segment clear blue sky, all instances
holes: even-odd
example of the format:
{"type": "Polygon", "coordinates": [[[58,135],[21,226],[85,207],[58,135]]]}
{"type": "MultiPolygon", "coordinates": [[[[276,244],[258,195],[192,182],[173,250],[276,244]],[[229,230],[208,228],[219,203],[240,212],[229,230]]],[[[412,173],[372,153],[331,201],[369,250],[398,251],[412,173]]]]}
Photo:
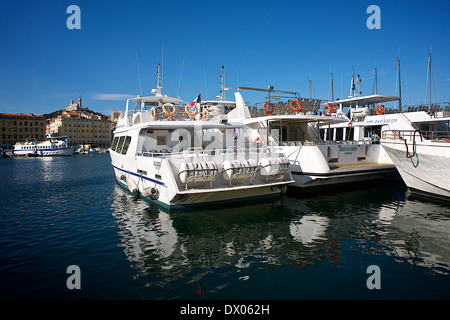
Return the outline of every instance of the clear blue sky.
{"type": "MultiPolygon", "coordinates": [[[[202,91],[202,99],[212,98],[219,93],[220,66],[225,66],[227,87],[247,86],[265,88],[272,84],[275,89],[300,92],[303,97],[308,96],[308,80],[312,80],[312,97],[328,100],[330,89],[330,70],[334,75],[334,87],[335,97],[345,98],[349,95],[352,65],[363,81],[361,88],[363,94],[372,94],[374,64],[378,71],[378,94],[394,95],[396,90],[397,56],[401,62],[403,104],[418,104],[426,99],[427,54],[431,46],[432,60],[433,100],[450,101],[450,1],[283,1],[233,1],[138,1],[134,0],[120,1],[11,1],[1,0],[0,8],[0,112],[47,113],[66,107],[71,99],[76,100],[81,92],[84,107],[107,114],[114,109],[124,110],[125,96],[140,94],[136,60],[138,54],[143,92],[147,95],[156,84],[156,66],[163,61],[164,93],[191,101],[202,91]],[[66,27],[67,7],[73,3],[81,8],[81,30],[70,30],[66,27]],[[373,3],[381,8],[381,30],[370,30],[366,27],[367,7],[373,3]],[[179,87],[179,80],[182,64],[184,69],[179,87]]],[[[244,92],[246,101],[255,102],[262,101],[262,96],[253,97],[250,93],[244,92]]],[[[233,98],[232,91],[227,91],[227,98],[233,98]]]]}

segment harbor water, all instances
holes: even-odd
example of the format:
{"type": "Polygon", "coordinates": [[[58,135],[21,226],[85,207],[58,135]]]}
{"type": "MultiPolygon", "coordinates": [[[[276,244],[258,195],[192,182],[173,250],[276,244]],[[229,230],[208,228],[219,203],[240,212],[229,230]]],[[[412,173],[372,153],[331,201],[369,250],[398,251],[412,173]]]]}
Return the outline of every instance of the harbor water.
{"type": "Polygon", "coordinates": [[[402,182],[367,183],[359,187],[346,186],[309,195],[290,193],[279,198],[228,205],[220,205],[169,213],[129,193],[116,183],[108,154],[61,157],[0,159],[0,299],[38,299],[87,300],[98,299],[143,300],[239,300],[370,299],[450,299],[450,205],[411,196],[402,182]],[[77,266],[79,288],[70,288],[71,266],[77,266]]]}

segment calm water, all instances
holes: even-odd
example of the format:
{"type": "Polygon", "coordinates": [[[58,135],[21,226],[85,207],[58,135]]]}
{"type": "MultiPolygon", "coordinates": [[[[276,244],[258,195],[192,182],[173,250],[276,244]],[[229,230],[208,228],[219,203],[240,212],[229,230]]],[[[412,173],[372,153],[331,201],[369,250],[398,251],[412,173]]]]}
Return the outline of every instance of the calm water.
{"type": "Polygon", "coordinates": [[[450,299],[450,205],[405,197],[406,188],[401,184],[389,183],[346,191],[341,190],[307,197],[290,195],[268,202],[206,208],[170,214],[138,198],[134,198],[115,183],[108,153],[60,158],[0,159],[0,299],[193,299],[197,300],[240,299],[450,299]],[[66,285],[69,265],[78,265],[81,271],[81,289],[69,290],[66,285]],[[368,289],[367,280],[372,274],[366,271],[371,264],[379,267],[380,289],[368,289]]]}

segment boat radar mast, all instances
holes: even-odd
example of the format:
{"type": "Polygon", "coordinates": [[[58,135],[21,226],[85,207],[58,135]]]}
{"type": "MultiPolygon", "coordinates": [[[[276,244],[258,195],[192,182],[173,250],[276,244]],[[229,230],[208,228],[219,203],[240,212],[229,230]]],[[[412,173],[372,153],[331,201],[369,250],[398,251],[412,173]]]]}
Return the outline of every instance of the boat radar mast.
{"type": "Polygon", "coordinates": [[[359,97],[362,93],[363,92],[359,91],[359,86],[360,86],[362,81],[361,80],[359,75],[358,75],[355,83],[354,74],[354,67],[352,67],[352,74],[351,87],[350,94],[349,98],[355,97],[359,97]]]}
{"type": "Polygon", "coordinates": [[[156,89],[152,89],[151,92],[153,94],[157,95],[161,95],[161,89],[164,87],[161,85],[160,68],[160,63],[158,63],[157,72],[157,85],[156,89]]]}
{"type": "Polygon", "coordinates": [[[224,67],[223,65],[221,69],[220,80],[220,95],[216,96],[217,99],[223,101],[221,100],[225,100],[225,92],[226,90],[230,90],[230,88],[225,87],[225,74],[224,67]]]}

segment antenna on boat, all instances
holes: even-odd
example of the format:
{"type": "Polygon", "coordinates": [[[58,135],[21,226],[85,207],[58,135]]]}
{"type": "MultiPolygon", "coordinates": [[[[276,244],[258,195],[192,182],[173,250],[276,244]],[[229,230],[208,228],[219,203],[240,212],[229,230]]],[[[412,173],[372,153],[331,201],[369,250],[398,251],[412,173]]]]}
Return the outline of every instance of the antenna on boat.
{"type": "Polygon", "coordinates": [[[140,73],[139,66],[138,55],[136,51],[136,57],[137,65],[138,75],[140,90],[140,96],[142,96],[142,89],[141,82],[140,73]]]}
{"type": "Polygon", "coordinates": [[[373,94],[377,94],[377,69],[375,65],[374,66],[374,83],[373,94]]]}
{"type": "Polygon", "coordinates": [[[163,86],[163,62],[164,48],[164,44],[162,44],[161,62],[161,76],[162,74],[161,79],[161,89],[163,86]]]}
{"type": "Polygon", "coordinates": [[[179,79],[177,90],[176,97],[178,97],[179,90],[181,81],[182,74],[184,65],[184,61],[185,61],[183,57],[183,59],[181,69],[179,79]]]}
{"type": "Polygon", "coordinates": [[[334,101],[334,95],[333,80],[333,74],[334,73],[330,72],[331,76],[330,77],[330,83],[331,97],[331,101],[334,101]]]}
{"type": "Polygon", "coordinates": [[[205,96],[205,100],[207,100],[207,95],[208,97],[207,90],[207,85],[206,74],[206,70],[204,67],[204,77],[205,87],[205,91],[206,95],[205,96]]]}

